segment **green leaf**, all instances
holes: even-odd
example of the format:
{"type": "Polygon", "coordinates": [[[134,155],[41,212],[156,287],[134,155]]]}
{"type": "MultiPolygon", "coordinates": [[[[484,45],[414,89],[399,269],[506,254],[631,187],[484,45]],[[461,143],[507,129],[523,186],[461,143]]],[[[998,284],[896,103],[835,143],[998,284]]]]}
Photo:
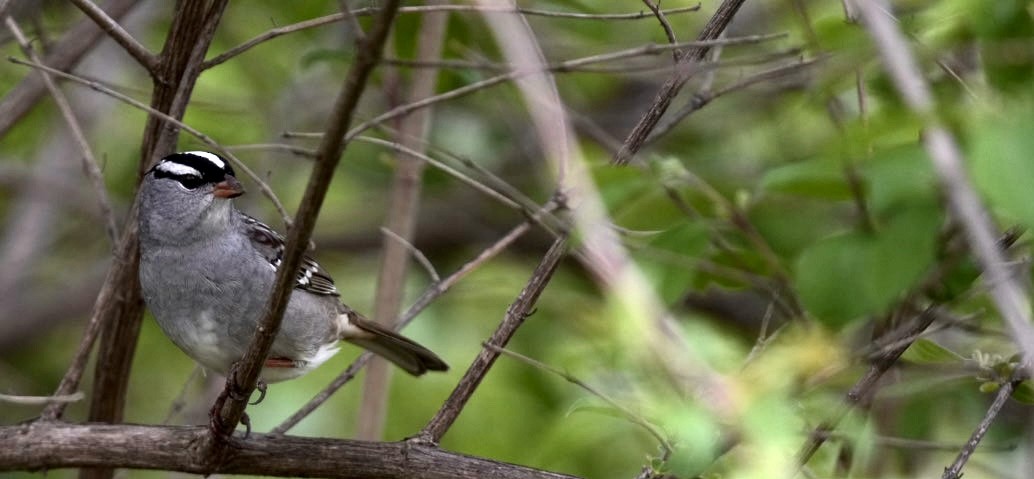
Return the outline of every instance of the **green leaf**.
{"type": "Polygon", "coordinates": [[[1024,404],[1034,404],[1034,385],[1032,385],[1030,381],[1023,381],[1015,388],[1011,396],[1015,400],[1024,404]]]}
{"type": "Polygon", "coordinates": [[[824,199],[841,200],[850,199],[851,193],[841,166],[834,162],[824,159],[812,160],[785,165],[766,172],[761,182],[761,186],[764,191],[777,192],[824,199]]]}
{"type": "Polygon", "coordinates": [[[836,236],[818,241],[803,252],[797,262],[797,286],[806,307],[811,313],[833,326],[840,326],[854,318],[882,312],[895,301],[904,296],[935,260],[937,233],[942,220],[938,207],[913,204],[896,213],[876,235],[855,232],[836,236]]]}
{"type": "Polygon", "coordinates": [[[915,363],[930,364],[941,364],[958,362],[966,360],[965,358],[929,339],[922,338],[915,341],[903,354],[901,358],[915,363]]]}
{"type": "Polygon", "coordinates": [[[980,123],[974,136],[970,154],[974,181],[983,193],[998,210],[1018,220],[1028,227],[1034,227],[1034,188],[1031,188],[1031,178],[1034,178],[1034,163],[1029,156],[1034,149],[1034,137],[1031,133],[1034,128],[1034,112],[1029,111],[1029,104],[1025,103],[1025,107],[1013,113],[986,119],[980,123]]]}

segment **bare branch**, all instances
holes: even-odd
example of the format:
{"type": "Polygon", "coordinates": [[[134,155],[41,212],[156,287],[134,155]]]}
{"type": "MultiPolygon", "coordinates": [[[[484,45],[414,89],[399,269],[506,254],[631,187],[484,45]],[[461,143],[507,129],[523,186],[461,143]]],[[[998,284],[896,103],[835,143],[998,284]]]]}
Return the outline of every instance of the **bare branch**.
{"type": "MultiPolygon", "coordinates": [[[[705,46],[688,50],[680,59],[676,67],[676,71],[665,83],[657,94],[652,105],[629,134],[621,148],[612,160],[614,164],[621,165],[627,164],[640,149],[650,133],[667,110],[671,102],[684,85],[695,72],[692,66],[696,63],[703,60],[709,49],[705,46]]],[[[746,0],[724,0],[715,13],[698,36],[698,40],[711,40],[717,38],[732,20],[738,10],[746,0]]]]}
{"type": "Polygon", "coordinates": [[[423,429],[418,437],[422,441],[437,444],[454,422],[499,355],[498,351],[490,350],[488,346],[505,347],[516,331],[532,313],[532,309],[538,298],[549,282],[567,248],[567,237],[563,236],[556,239],[539,264],[517,298],[508,309],[504,318],[458,384],[438,412],[423,429]]]}
{"type": "Polygon", "coordinates": [[[85,396],[83,392],[79,391],[68,395],[42,396],[29,396],[4,394],[0,393],[0,402],[4,402],[13,404],[28,405],[45,405],[53,403],[69,403],[81,401],[85,396]]]}
{"type": "MultiPolygon", "coordinates": [[[[659,1],[657,5],[651,0],[641,0],[654,15],[658,20],[661,25],[670,44],[678,43],[675,33],[665,15],[659,8],[659,1]]],[[[673,60],[677,63],[679,59],[680,52],[677,49],[672,51],[673,60]]]]}
{"type": "Polygon", "coordinates": [[[116,99],[159,118],[185,131],[230,160],[254,182],[259,186],[260,190],[273,204],[284,220],[285,224],[290,225],[290,216],[272,189],[262,178],[243,162],[239,159],[227,148],[223,146],[207,135],[176,118],[153,108],[128,96],[118,92],[99,83],[40,64],[32,62],[27,62],[9,57],[9,61],[41,70],[87,87],[116,99]]]}
{"type": "Polygon", "coordinates": [[[796,74],[813,66],[825,59],[825,56],[813,59],[805,60],[769,69],[740,80],[726,87],[713,91],[705,91],[694,95],[687,105],[671,116],[666,122],[657,126],[645,140],[644,145],[652,144],[668,133],[689,116],[706,106],[719,97],[751,87],[758,84],[796,74]]]}
{"type": "MultiPolygon", "coordinates": [[[[109,200],[103,176],[83,131],[67,99],[51,78],[49,74],[41,72],[45,86],[52,96],[80,150],[83,170],[90,182],[96,195],[101,214],[104,219],[105,229],[113,249],[119,237],[114,213],[109,200]]],[[[12,17],[7,16],[4,21],[26,56],[34,63],[41,64],[40,59],[12,17]]]]}
{"type": "MultiPolygon", "coordinates": [[[[397,321],[399,329],[405,327],[421,312],[435,300],[470,273],[503,251],[539,221],[539,217],[552,212],[557,206],[551,202],[534,214],[532,218],[518,225],[501,238],[440,282],[432,284],[397,321]]],[[[330,384],[282,423],[273,429],[270,433],[279,434],[285,433],[325,402],[334,393],[350,381],[371,358],[373,353],[365,352],[358,358],[330,384]]]]}
{"type": "MultiPolygon", "coordinates": [[[[540,16],[552,18],[591,20],[636,20],[646,18],[651,15],[643,12],[623,14],[593,14],[571,13],[503,6],[488,7],[475,5],[428,5],[424,6],[400,7],[399,14],[415,14],[439,12],[493,12],[540,16]]],[[[269,30],[205,62],[202,67],[206,69],[220,64],[260,44],[277,37],[299,31],[342,21],[346,19],[346,13],[338,13],[269,30]]],[[[700,9],[699,5],[663,10],[662,13],[669,15],[696,11],[700,9]]],[[[377,8],[361,8],[350,11],[352,16],[370,16],[377,12],[377,8]]]]}
{"type": "Polygon", "coordinates": [[[380,230],[383,234],[392,240],[401,244],[406,250],[411,255],[418,261],[425,270],[432,281],[436,283],[441,281],[440,277],[430,260],[417,248],[412,243],[396,233],[382,226],[380,230]]]}
{"type": "Polygon", "coordinates": [[[814,454],[828,438],[828,432],[833,431],[846,414],[853,408],[875,388],[879,379],[891,368],[914,341],[924,331],[937,319],[938,315],[936,308],[929,308],[924,311],[909,325],[903,327],[901,331],[892,337],[905,339],[896,342],[895,346],[879,352],[878,356],[874,358],[868,371],[850,388],[845,397],[843,406],[829,419],[815,429],[797,455],[798,469],[803,468],[814,454]]]}
{"type": "Polygon", "coordinates": [[[253,336],[246,355],[237,363],[227,378],[226,391],[212,408],[215,425],[213,440],[205,446],[212,458],[226,450],[220,436],[233,431],[242,419],[249,395],[254,389],[263,365],[278,331],[295,283],[295,279],[317,218],[335,169],[345,151],[344,133],[351,122],[356,107],[369,78],[381,55],[399,5],[400,0],[386,0],[364,44],[358,49],[357,56],[346,78],[328,119],[326,132],[317,151],[317,158],[309,179],[305,192],[286,242],[285,251],[267,306],[267,310],[253,336]]]}
{"type": "Polygon", "coordinates": [[[246,474],[268,476],[319,477],[353,479],[375,477],[390,479],[477,479],[489,477],[503,479],[578,479],[571,476],[451,452],[411,442],[375,442],[253,434],[246,440],[228,438],[229,445],[220,463],[207,462],[200,447],[208,433],[205,427],[184,427],[92,424],[83,425],[38,422],[26,425],[0,427],[0,471],[53,469],[75,467],[158,469],[206,475],[215,474],[246,474]]]}
{"type": "MultiPolygon", "coordinates": [[[[84,19],[68,30],[66,34],[53,44],[41,62],[60,70],[68,70],[75,66],[97,43],[103,37],[103,33],[90,19],[84,19]]],[[[46,92],[41,76],[37,74],[29,74],[7,92],[0,103],[0,139],[4,136],[19,120],[33,108],[46,92]]],[[[111,0],[105,5],[105,9],[112,18],[122,18],[139,0],[111,0]]]]}
{"type": "Polygon", "coordinates": [[[115,19],[108,16],[104,11],[89,0],[69,0],[95,22],[104,32],[125,49],[127,53],[131,56],[152,75],[156,75],[158,66],[158,58],[120,26],[115,19]]]}
{"type": "Polygon", "coordinates": [[[992,423],[1015,389],[1023,381],[1014,379],[1002,382],[994,400],[988,409],[984,417],[974,431],[964,447],[960,451],[957,457],[950,467],[946,468],[941,479],[960,479],[963,475],[961,471],[990,428],[992,423]]]}

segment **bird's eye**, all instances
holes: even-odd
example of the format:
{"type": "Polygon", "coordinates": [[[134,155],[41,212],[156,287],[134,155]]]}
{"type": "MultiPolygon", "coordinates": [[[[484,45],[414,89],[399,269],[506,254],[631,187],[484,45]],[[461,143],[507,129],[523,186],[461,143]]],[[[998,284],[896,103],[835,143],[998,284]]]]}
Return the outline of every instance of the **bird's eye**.
{"type": "Polygon", "coordinates": [[[192,175],[184,175],[175,179],[186,188],[192,190],[197,188],[207,183],[200,177],[192,175]]]}

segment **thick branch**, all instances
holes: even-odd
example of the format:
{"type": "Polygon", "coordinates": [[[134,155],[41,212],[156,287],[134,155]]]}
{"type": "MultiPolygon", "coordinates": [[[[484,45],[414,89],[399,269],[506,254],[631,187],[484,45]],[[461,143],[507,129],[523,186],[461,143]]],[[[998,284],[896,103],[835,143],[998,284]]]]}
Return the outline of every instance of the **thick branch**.
{"type": "Polygon", "coordinates": [[[404,442],[386,443],[254,434],[246,440],[231,439],[222,462],[216,465],[206,465],[200,445],[207,431],[204,427],[171,427],[91,424],[83,425],[38,422],[28,425],[0,427],[0,471],[27,470],[45,470],[74,467],[157,469],[209,475],[213,473],[342,478],[406,478],[419,479],[474,478],[531,479],[573,479],[573,477],[441,450],[433,447],[404,442]]]}

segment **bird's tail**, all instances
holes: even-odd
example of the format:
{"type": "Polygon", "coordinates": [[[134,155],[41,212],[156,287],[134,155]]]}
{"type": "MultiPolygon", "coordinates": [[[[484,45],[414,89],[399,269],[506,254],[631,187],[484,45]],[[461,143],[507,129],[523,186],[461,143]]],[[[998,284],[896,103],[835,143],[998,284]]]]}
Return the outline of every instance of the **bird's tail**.
{"type": "Polygon", "coordinates": [[[448,370],[448,365],[432,351],[412,340],[392,331],[388,330],[352,311],[339,315],[340,333],[341,339],[348,341],[372,352],[390,361],[410,374],[417,376],[421,375],[428,371],[444,371],[448,370]]]}

